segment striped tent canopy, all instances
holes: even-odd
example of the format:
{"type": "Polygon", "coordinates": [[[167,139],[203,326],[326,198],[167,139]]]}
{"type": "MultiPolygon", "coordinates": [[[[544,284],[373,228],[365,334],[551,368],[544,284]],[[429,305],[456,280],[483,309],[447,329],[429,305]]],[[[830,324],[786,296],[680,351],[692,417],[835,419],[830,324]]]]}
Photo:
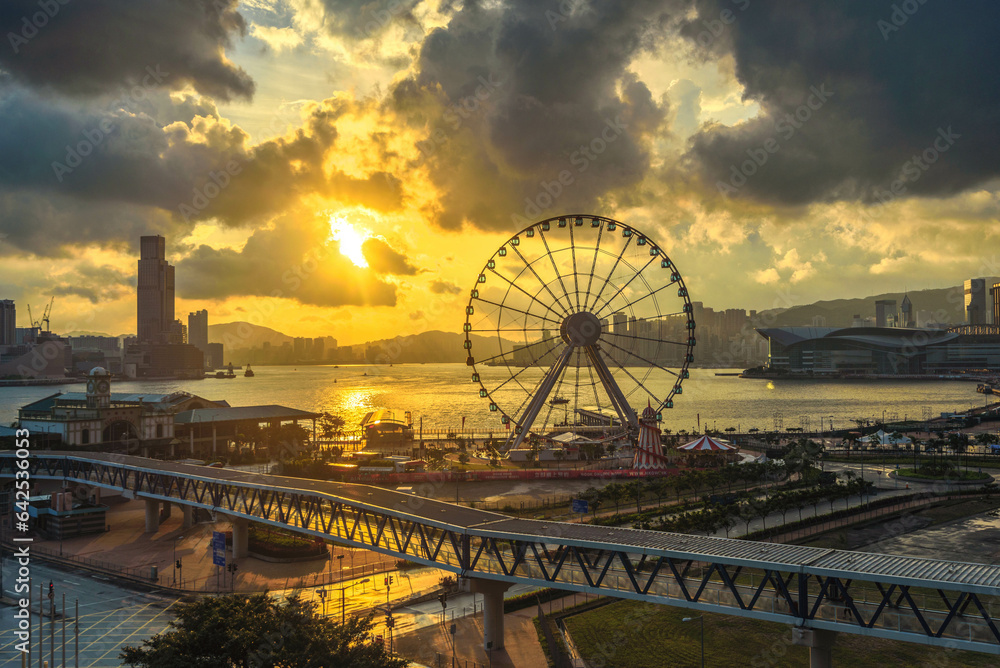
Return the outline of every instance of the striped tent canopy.
{"type": "Polygon", "coordinates": [[[705,435],[693,441],[679,446],[676,448],[681,451],[694,452],[717,452],[732,451],[738,449],[734,446],[717,440],[707,435],[705,435]]]}

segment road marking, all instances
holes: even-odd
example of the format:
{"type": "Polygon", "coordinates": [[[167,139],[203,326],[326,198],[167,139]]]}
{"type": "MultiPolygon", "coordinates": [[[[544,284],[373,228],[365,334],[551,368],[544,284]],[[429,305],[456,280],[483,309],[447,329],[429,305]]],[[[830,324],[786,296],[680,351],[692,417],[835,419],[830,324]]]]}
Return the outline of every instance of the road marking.
{"type": "Polygon", "coordinates": [[[181,600],[177,599],[164,609],[156,614],[142,625],[123,639],[121,641],[116,648],[110,650],[90,664],[88,666],[94,666],[102,659],[112,652],[120,652],[122,646],[130,639],[152,623],[168,613],[169,609],[181,600]]]}

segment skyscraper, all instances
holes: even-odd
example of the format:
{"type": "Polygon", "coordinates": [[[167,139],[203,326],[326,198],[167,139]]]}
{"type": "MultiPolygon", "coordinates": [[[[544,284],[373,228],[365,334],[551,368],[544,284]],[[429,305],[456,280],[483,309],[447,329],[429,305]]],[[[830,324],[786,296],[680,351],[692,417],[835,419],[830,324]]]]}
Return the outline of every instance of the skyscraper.
{"type": "Polygon", "coordinates": [[[165,261],[165,238],[157,235],[140,237],[140,259],[138,263],[137,326],[137,336],[140,343],[151,343],[164,342],[167,338],[174,321],[174,267],[165,261]]]}
{"type": "Polygon", "coordinates": [[[882,327],[895,326],[897,318],[896,315],[896,300],[878,300],[875,302],[876,316],[876,327],[882,327]]]}
{"type": "Polygon", "coordinates": [[[901,327],[912,328],[916,326],[913,310],[912,303],[907,295],[904,295],[900,309],[901,323],[901,327]]]}
{"type": "Polygon", "coordinates": [[[15,330],[16,316],[15,302],[12,300],[0,300],[0,345],[16,345],[16,334],[15,330]]]}
{"type": "Polygon", "coordinates": [[[993,303],[989,293],[993,285],[1000,281],[997,277],[986,277],[982,278],[975,278],[964,281],[964,300],[966,320],[966,324],[973,325],[987,325],[993,323],[993,303]]]}
{"type": "Polygon", "coordinates": [[[208,314],[207,310],[203,309],[198,311],[189,313],[188,320],[188,334],[187,332],[188,343],[197,347],[204,352],[207,352],[208,340],[208,314]]]}

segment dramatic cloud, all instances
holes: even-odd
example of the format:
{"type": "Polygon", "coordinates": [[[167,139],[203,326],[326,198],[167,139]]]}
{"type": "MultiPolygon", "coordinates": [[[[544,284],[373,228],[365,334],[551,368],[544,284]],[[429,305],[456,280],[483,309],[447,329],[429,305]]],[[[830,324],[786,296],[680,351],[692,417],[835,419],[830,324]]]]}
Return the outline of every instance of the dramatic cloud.
{"type": "Polygon", "coordinates": [[[433,280],[430,286],[431,292],[435,294],[458,294],[462,292],[462,288],[455,284],[444,280],[433,280]]]}
{"type": "Polygon", "coordinates": [[[425,132],[427,139],[419,143],[421,158],[441,194],[435,216],[440,225],[454,229],[467,222],[484,228],[509,229],[519,217],[536,218],[547,209],[569,210],[589,207],[602,197],[638,184],[649,168],[648,141],[655,132],[662,131],[667,109],[628,68],[636,54],[653,45],[664,2],[573,4],[554,1],[518,0],[488,7],[470,2],[454,13],[446,27],[431,30],[421,46],[416,75],[396,85],[391,96],[395,111],[425,132]]]}
{"type": "MultiPolygon", "coordinates": [[[[736,126],[710,125],[695,136],[688,155],[708,187],[777,204],[799,204],[840,199],[882,202],[915,195],[951,196],[1000,174],[1000,160],[995,149],[1000,138],[1000,89],[993,84],[1000,76],[1000,43],[994,38],[1000,7],[991,2],[941,3],[877,3],[866,0],[848,0],[836,3],[748,3],[704,54],[712,58],[730,48],[736,60],[736,73],[747,97],[760,103],[761,115],[736,126]]],[[[707,21],[718,20],[722,11],[734,7],[726,0],[700,2],[700,15],[685,31],[695,40],[707,21]]]]}
{"type": "Polygon", "coordinates": [[[240,251],[200,246],[176,264],[177,290],[188,299],[222,299],[241,296],[271,297],[292,299],[304,304],[332,307],[341,306],[395,306],[396,290],[394,285],[382,281],[369,270],[356,267],[349,259],[341,254],[337,245],[324,243],[330,231],[324,219],[302,224],[285,218],[273,229],[255,231],[240,251]]]}
{"type": "Polygon", "coordinates": [[[132,272],[126,272],[109,265],[98,266],[88,262],[83,262],[65,274],[52,277],[53,286],[48,290],[52,295],[61,296],[73,295],[82,297],[94,304],[117,299],[133,294],[136,286],[136,275],[132,272]]]}
{"type": "Polygon", "coordinates": [[[362,249],[364,256],[372,270],[379,274],[406,275],[415,275],[419,270],[409,262],[405,255],[395,250],[384,241],[377,238],[370,238],[363,242],[362,249]]]}
{"type": "Polygon", "coordinates": [[[74,95],[99,95],[151,84],[177,89],[189,84],[202,93],[220,100],[236,97],[251,99],[255,84],[248,74],[225,58],[224,49],[230,45],[232,36],[245,34],[245,22],[236,11],[237,0],[99,0],[41,3],[36,0],[4,0],[0,5],[0,32],[9,43],[0,48],[0,67],[21,82],[74,95]]]}
{"type": "Polygon", "coordinates": [[[402,196],[399,178],[381,171],[362,177],[348,175],[324,163],[337,138],[336,121],[350,103],[333,100],[310,106],[304,126],[293,134],[251,146],[245,132],[220,117],[211,102],[190,97],[157,94],[132,108],[95,109],[52,100],[17,85],[0,86],[0,180],[0,210],[27,212],[23,217],[10,216],[7,244],[42,254],[57,254],[62,243],[127,241],[136,237],[138,207],[147,207],[145,230],[188,229],[198,220],[216,218],[229,225],[260,224],[311,193],[383,210],[399,208],[402,196]],[[105,209],[112,220],[89,219],[79,231],[73,199],[86,209],[105,209]],[[128,225],[114,224],[125,216],[131,221],[128,225]],[[171,218],[169,225],[156,221],[171,218]]]}

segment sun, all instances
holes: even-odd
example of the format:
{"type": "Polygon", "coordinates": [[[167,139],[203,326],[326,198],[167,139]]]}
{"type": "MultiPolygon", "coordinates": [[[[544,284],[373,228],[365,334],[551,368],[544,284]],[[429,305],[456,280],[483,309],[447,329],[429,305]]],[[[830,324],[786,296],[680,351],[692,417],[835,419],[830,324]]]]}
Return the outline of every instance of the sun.
{"type": "Polygon", "coordinates": [[[332,238],[338,242],[340,253],[350,259],[352,263],[361,268],[367,268],[369,265],[363,254],[362,247],[363,243],[372,236],[371,232],[352,224],[342,217],[338,216],[330,216],[330,226],[332,238]]]}

